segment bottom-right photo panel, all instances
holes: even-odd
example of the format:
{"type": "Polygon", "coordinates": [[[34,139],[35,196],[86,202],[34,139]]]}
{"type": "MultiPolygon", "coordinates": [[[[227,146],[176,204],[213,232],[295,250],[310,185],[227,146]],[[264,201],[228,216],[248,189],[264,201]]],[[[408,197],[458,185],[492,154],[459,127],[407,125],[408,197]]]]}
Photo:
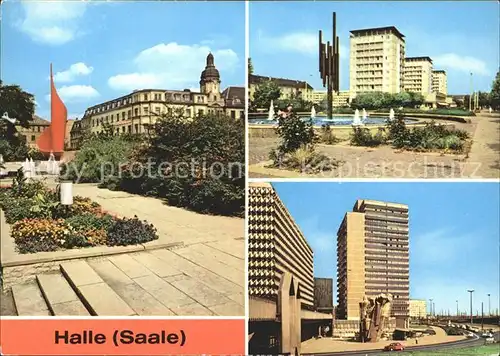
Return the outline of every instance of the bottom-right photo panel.
{"type": "Polygon", "coordinates": [[[255,182],[249,184],[248,233],[249,354],[328,355],[381,355],[388,351],[397,351],[418,356],[445,355],[499,355],[499,225],[500,207],[498,182],[310,182],[287,182],[255,182]]]}

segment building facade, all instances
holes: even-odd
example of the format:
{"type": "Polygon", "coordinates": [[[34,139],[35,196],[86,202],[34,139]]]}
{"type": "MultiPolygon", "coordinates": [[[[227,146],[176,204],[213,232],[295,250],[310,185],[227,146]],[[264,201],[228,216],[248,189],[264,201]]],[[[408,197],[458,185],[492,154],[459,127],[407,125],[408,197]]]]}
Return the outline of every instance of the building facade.
{"type": "Polygon", "coordinates": [[[31,148],[38,148],[37,143],[38,139],[44,131],[50,127],[50,122],[34,114],[32,122],[31,120],[26,128],[16,124],[16,129],[19,135],[25,137],[27,145],[31,148]]]}
{"type": "Polygon", "coordinates": [[[299,284],[300,297],[303,307],[313,309],[314,302],[313,252],[302,233],[273,188],[270,183],[250,183],[249,192],[248,223],[249,238],[248,257],[248,292],[250,297],[255,297],[276,300],[278,295],[280,279],[284,272],[290,273],[299,284]]]}
{"type": "MultiPolygon", "coordinates": [[[[349,107],[350,103],[350,92],[346,90],[345,91],[333,92],[332,100],[332,104],[334,108],[349,107]]],[[[322,91],[314,90],[307,93],[306,100],[314,103],[315,104],[319,104],[323,102],[326,102],[327,98],[327,90],[322,91]]]]}
{"type": "Polygon", "coordinates": [[[313,90],[312,86],[305,81],[289,79],[270,77],[261,76],[257,75],[249,75],[249,96],[251,100],[253,100],[255,91],[259,84],[268,81],[274,82],[281,90],[281,95],[279,99],[290,99],[299,97],[308,98],[310,94],[313,90]]]}
{"type": "Polygon", "coordinates": [[[412,318],[424,318],[428,315],[427,314],[426,300],[424,300],[410,299],[409,304],[409,316],[412,318]]]}
{"type": "Polygon", "coordinates": [[[431,93],[432,89],[433,74],[432,69],[433,64],[431,57],[407,57],[405,60],[404,83],[404,89],[406,92],[421,93],[425,98],[431,93]]]}
{"type": "Polygon", "coordinates": [[[359,304],[365,295],[369,297],[374,297],[382,293],[392,295],[391,317],[407,319],[409,315],[409,246],[408,205],[369,200],[357,200],[351,212],[347,212],[337,232],[337,282],[338,298],[337,315],[338,319],[359,320],[359,304]]]}
{"type": "Polygon", "coordinates": [[[350,94],[353,99],[357,94],[367,92],[377,92],[398,93],[403,91],[404,61],[405,57],[405,42],[404,35],[400,33],[398,29],[394,27],[383,27],[350,31],[350,94]]]}
{"type": "Polygon", "coordinates": [[[245,89],[241,87],[229,87],[221,93],[220,88],[221,81],[219,72],[215,67],[213,54],[209,53],[206,60],[206,66],[200,77],[200,92],[195,92],[188,89],[180,90],[146,89],[136,90],[129,94],[88,108],[78,125],[74,124],[71,133],[71,147],[76,148],[80,147],[83,133],[99,133],[110,128],[114,134],[132,133],[137,134],[148,132],[148,128],[152,125],[164,114],[176,112],[182,112],[186,118],[192,118],[199,114],[224,114],[237,119],[244,118],[245,106],[245,89]]]}
{"type": "Polygon", "coordinates": [[[440,93],[446,95],[447,95],[447,78],[446,71],[442,70],[433,70],[432,75],[432,91],[436,93],[440,93]]]}

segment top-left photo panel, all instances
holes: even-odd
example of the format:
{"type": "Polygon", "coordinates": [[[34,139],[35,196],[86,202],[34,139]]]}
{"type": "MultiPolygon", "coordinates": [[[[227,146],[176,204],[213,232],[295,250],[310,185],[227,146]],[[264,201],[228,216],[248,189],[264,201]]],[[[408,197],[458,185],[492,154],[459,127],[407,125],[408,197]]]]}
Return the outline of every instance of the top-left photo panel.
{"type": "Polygon", "coordinates": [[[9,316],[245,316],[245,229],[244,224],[245,188],[245,2],[62,2],[8,1],[1,4],[0,159],[0,315],[9,316]]]}

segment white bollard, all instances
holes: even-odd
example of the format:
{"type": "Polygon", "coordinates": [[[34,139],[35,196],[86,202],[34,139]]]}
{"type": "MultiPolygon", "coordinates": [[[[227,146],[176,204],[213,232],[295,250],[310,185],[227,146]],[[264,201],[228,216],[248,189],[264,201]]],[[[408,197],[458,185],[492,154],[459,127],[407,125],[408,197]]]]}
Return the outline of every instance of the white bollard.
{"type": "Polygon", "coordinates": [[[73,193],[72,189],[73,183],[72,181],[61,181],[60,184],[60,203],[63,205],[72,205],[73,203],[73,193]]]}

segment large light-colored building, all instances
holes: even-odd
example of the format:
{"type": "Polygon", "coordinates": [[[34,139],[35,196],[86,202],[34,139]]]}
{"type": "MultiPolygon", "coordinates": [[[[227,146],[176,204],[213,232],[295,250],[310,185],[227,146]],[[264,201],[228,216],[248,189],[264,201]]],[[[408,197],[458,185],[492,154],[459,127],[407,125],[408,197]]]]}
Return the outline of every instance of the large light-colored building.
{"type": "Polygon", "coordinates": [[[409,316],[413,318],[425,318],[427,314],[426,300],[410,299],[409,304],[409,316]]]}
{"type": "Polygon", "coordinates": [[[442,94],[447,95],[447,76],[446,71],[442,70],[433,70],[432,75],[432,91],[437,93],[441,93],[442,94]]]}
{"type": "Polygon", "coordinates": [[[171,112],[183,111],[185,117],[191,118],[199,114],[224,114],[237,119],[243,118],[245,110],[245,89],[241,87],[229,87],[221,93],[220,86],[221,82],[219,72],[214,65],[214,56],[209,52],[206,61],[206,66],[200,76],[200,92],[195,92],[188,89],[181,90],[148,89],[136,90],[126,95],[88,108],[80,122],[74,124],[71,133],[71,147],[76,149],[80,146],[83,133],[96,133],[103,132],[108,125],[115,134],[130,133],[137,134],[147,132],[149,126],[153,125],[161,115],[171,112]]]}
{"type": "Polygon", "coordinates": [[[260,84],[265,82],[270,81],[274,83],[279,87],[281,91],[281,95],[279,99],[288,99],[300,97],[307,98],[313,90],[312,86],[305,81],[281,78],[270,77],[255,75],[249,75],[249,96],[251,100],[253,100],[255,91],[260,84]]]}
{"type": "Polygon", "coordinates": [[[408,57],[405,59],[404,84],[404,89],[406,92],[421,93],[425,97],[431,93],[432,89],[433,74],[432,73],[433,65],[431,57],[408,57]]]}
{"type": "Polygon", "coordinates": [[[357,94],[365,92],[377,92],[398,93],[403,91],[404,59],[405,59],[405,41],[404,36],[396,27],[383,27],[350,31],[350,94],[353,99],[357,94]]]}
{"type": "MultiPolygon", "coordinates": [[[[346,91],[333,92],[332,99],[332,103],[334,108],[349,107],[350,101],[350,92],[346,90],[346,91]]],[[[314,103],[315,104],[319,104],[327,100],[327,90],[318,91],[320,90],[314,90],[307,93],[306,100],[314,103]]]]}
{"type": "Polygon", "coordinates": [[[370,200],[357,200],[351,212],[347,212],[337,232],[337,280],[338,298],[337,315],[338,319],[358,320],[360,316],[359,304],[364,296],[374,297],[382,293],[392,295],[393,299],[391,310],[391,316],[401,320],[407,320],[409,313],[409,248],[408,209],[407,205],[370,200]]]}
{"type": "Polygon", "coordinates": [[[248,292],[250,297],[256,297],[277,300],[280,280],[284,272],[290,273],[299,284],[300,296],[303,306],[313,308],[314,302],[313,252],[299,228],[273,188],[270,183],[250,183],[249,192],[248,223],[248,292]]]}

